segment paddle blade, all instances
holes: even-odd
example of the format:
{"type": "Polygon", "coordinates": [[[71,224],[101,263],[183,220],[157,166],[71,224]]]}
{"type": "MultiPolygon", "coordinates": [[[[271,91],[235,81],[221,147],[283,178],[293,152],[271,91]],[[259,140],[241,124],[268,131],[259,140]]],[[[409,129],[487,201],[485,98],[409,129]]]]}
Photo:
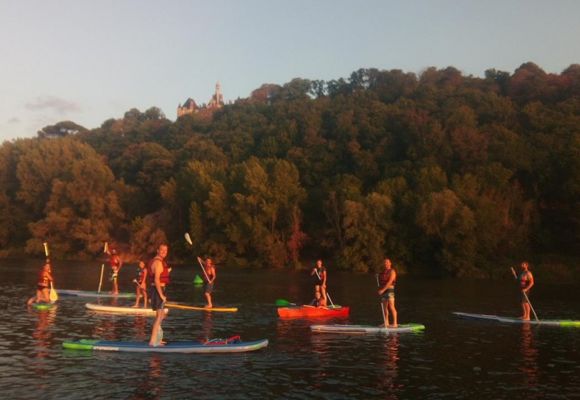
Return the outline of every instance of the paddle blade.
{"type": "Polygon", "coordinates": [[[193,243],[190,236],[188,232],[187,231],[184,235],[185,239],[186,240],[188,244],[192,246],[193,244],[193,243]]]}
{"type": "Polygon", "coordinates": [[[58,299],[58,294],[54,288],[53,287],[51,282],[51,286],[49,294],[49,298],[51,303],[53,303],[57,301],[58,299]]]}
{"type": "Polygon", "coordinates": [[[284,306],[297,305],[294,303],[292,303],[284,299],[276,299],[275,304],[277,306],[284,306]]]}

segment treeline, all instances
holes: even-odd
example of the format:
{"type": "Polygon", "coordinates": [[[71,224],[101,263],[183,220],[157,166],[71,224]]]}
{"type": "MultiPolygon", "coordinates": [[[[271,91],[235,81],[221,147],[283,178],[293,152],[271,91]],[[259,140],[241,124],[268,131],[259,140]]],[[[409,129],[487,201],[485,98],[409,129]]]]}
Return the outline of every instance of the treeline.
{"type": "Polygon", "coordinates": [[[415,273],[486,276],[516,260],[551,254],[578,260],[580,225],[580,65],[572,65],[560,74],[548,74],[533,63],[525,63],[512,74],[489,69],[483,78],[464,76],[452,67],[441,69],[429,68],[419,75],[395,70],[360,69],[346,79],[326,81],[295,79],[284,85],[262,85],[246,99],[241,99],[208,117],[185,116],[172,123],[156,108],[128,111],[123,118],[105,121],[100,128],[88,130],[68,120],[41,130],[37,138],[4,142],[0,149],[0,244],[4,255],[42,252],[42,241],[49,240],[52,252],[61,257],[93,257],[101,252],[104,241],[115,242],[125,253],[139,257],[151,253],[159,241],[169,241],[173,255],[209,254],[225,265],[280,268],[301,267],[320,257],[335,268],[360,271],[375,270],[388,255],[400,269],[415,273]],[[187,248],[182,236],[188,231],[194,240],[194,249],[187,248]]]}

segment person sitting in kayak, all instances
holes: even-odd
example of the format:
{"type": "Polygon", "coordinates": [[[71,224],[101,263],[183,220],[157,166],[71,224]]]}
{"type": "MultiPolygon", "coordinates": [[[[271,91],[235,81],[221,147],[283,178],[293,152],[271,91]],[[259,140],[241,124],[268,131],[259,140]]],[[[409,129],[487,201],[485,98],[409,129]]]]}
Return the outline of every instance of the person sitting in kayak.
{"type": "Polygon", "coordinates": [[[321,293],[319,289],[318,289],[316,290],[315,291],[315,296],[313,300],[311,301],[309,305],[316,307],[320,307],[323,306],[322,303],[322,298],[321,293]]]}
{"type": "Polygon", "coordinates": [[[47,258],[39,274],[39,279],[38,279],[36,295],[27,300],[27,305],[31,305],[33,303],[39,303],[41,302],[50,303],[50,286],[53,282],[53,278],[51,272],[50,259],[47,258]]]}
{"type": "Polygon", "coordinates": [[[137,272],[137,278],[133,280],[137,284],[136,293],[136,302],[133,307],[135,308],[139,307],[141,296],[143,299],[143,308],[146,308],[148,299],[147,290],[147,278],[148,272],[146,267],[145,269],[145,264],[143,260],[139,260],[137,272]]]}
{"type": "Polygon", "coordinates": [[[119,294],[118,283],[118,275],[121,268],[123,264],[121,259],[114,248],[109,252],[107,248],[107,253],[110,257],[109,262],[111,269],[110,280],[112,284],[112,289],[111,294],[119,294]]]}
{"type": "Polygon", "coordinates": [[[521,320],[530,320],[530,315],[531,307],[526,295],[529,295],[529,291],[534,285],[534,278],[532,274],[529,270],[529,263],[525,261],[520,264],[521,270],[518,279],[522,293],[521,303],[522,307],[522,313],[521,320]]]}
{"type": "Polygon", "coordinates": [[[165,260],[168,253],[168,244],[161,244],[158,248],[156,256],[151,261],[148,267],[148,279],[150,287],[150,291],[149,295],[151,304],[151,309],[157,312],[153,325],[149,345],[152,346],[157,346],[165,344],[163,337],[162,322],[165,317],[165,303],[168,299],[165,295],[165,290],[170,281],[170,276],[171,269],[165,260]]]}
{"type": "Polygon", "coordinates": [[[203,264],[205,273],[204,274],[204,294],[206,298],[207,303],[204,308],[213,308],[212,299],[212,293],[214,289],[214,283],[217,276],[215,266],[211,258],[207,258],[203,264]]]}
{"type": "Polygon", "coordinates": [[[396,272],[392,267],[391,260],[387,258],[384,262],[384,269],[378,276],[379,288],[378,293],[381,297],[381,301],[383,305],[384,319],[386,327],[398,327],[397,319],[398,319],[397,311],[395,307],[395,284],[397,275],[396,272]],[[389,325],[389,311],[392,316],[393,321],[392,325],[389,325]]]}
{"type": "Polygon", "coordinates": [[[321,300],[321,306],[327,306],[326,296],[327,298],[326,293],[327,273],[326,269],[323,265],[322,260],[318,259],[315,266],[312,270],[310,275],[314,278],[315,292],[320,292],[321,300]]]}

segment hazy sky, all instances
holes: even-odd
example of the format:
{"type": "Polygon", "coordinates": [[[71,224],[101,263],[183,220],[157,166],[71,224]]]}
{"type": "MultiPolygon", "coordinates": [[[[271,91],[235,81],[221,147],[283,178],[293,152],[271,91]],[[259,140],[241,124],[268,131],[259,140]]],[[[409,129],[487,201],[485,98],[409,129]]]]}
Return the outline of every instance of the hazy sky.
{"type": "Polygon", "coordinates": [[[247,96],[264,83],[285,84],[295,77],[327,80],[345,78],[359,68],[397,69],[418,73],[430,66],[439,67],[454,66],[465,74],[480,76],[489,68],[512,72],[524,62],[532,61],[548,72],[559,73],[571,64],[580,62],[580,0],[357,0],[212,0],[208,1],[184,0],[0,0],[0,142],[19,137],[33,137],[40,128],[67,119],[89,128],[99,127],[108,118],[120,118],[132,107],[142,111],[157,106],[172,120],[176,118],[176,107],[190,96],[198,103],[206,103],[213,93],[217,81],[221,82],[225,101],[247,96]]]}

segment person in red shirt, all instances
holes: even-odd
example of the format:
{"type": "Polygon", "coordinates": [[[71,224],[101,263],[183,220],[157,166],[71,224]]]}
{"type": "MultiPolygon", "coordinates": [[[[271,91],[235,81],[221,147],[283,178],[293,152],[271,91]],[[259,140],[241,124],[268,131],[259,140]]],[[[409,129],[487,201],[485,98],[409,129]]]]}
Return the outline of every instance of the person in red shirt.
{"type": "Polygon", "coordinates": [[[38,279],[36,295],[27,300],[27,305],[31,305],[33,303],[38,303],[42,302],[49,303],[50,301],[50,286],[53,282],[53,278],[51,272],[50,259],[47,258],[39,274],[39,279],[38,279]]]}
{"type": "Polygon", "coordinates": [[[123,263],[120,257],[115,249],[110,250],[112,251],[106,253],[110,256],[109,258],[109,262],[111,269],[110,280],[112,285],[112,289],[111,294],[119,294],[118,281],[118,275],[123,263]]]}

